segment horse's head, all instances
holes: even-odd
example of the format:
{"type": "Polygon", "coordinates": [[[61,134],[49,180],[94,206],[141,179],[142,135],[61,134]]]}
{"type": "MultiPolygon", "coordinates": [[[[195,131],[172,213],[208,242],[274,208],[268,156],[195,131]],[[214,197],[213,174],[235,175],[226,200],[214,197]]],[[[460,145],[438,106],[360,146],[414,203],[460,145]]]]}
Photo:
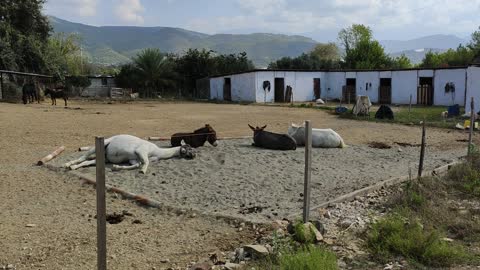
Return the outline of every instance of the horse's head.
{"type": "Polygon", "coordinates": [[[218,145],[217,140],[216,132],[208,123],[207,125],[206,123],[205,128],[208,131],[205,133],[208,133],[207,137],[207,141],[212,145],[216,147],[218,145]]]}
{"type": "Polygon", "coordinates": [[[289,127],[287,132],[289,136],[296,137],[294,136],[298,134],[296,133],[300,133],[304,130],[304,126],[300,125],[299,125],[292,123],[290,127],[289,127]]]}
{"type": "Polygon", "coordinates": [[[254,136],[260,132],[261,132],[268,126],[266,125],[264,126],[260,128],[261,127],[256,126],[255,128],[249,124],[248,125],[253,132],[254,132],[254,136]]]}
{"type": "Polygon", "coordinates": [[[196,157],[196,153],[195,149],[191,147],[191,146],[187,144],[182,140],[181,142],[180,151],[180,157],[182,158],[189,159],[193,159],[196,157]]]}

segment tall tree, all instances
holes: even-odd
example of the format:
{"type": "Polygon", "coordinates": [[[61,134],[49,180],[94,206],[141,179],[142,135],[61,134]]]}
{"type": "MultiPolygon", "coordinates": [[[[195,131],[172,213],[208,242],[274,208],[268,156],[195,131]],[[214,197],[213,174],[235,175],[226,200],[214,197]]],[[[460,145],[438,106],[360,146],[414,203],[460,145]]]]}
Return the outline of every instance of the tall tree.
{"type": "Polygon", "coordinates": [[[344,67],[348,68],[363,69],[390,68],[393,62],[393,60],[385,53],[384,49],[379,42],[373,39],[373,35],[371,29],[365,25],[354,24],[352,26],[342,30],[338,33],[338,38],[345,49],[344,67]]]}
{"type": "Polygon", "coordinates": [[[28,71],[41,72],[46,70],[46,65],[43,55],[51,29],[47,17],[40,13],[46,0],[2,0],[0,7],[0,56],[0,69],[13,69],[23,71],[28,71]]]}
{"type": "Polygon", "coordinates": [[[347,28],[341,30],[338,35],[338,41],[343,47],[347,54],[351,50],[357,47],[358,44],[362,41],[371,41],[373,37],[372,30],[368,27],[364,25],[360,24],[354,24],[347,28]]]}
{"type": "Polygon", "coordinates": [[[471,39],[472,39],[468,47],[472,50],[473,50],[476,58],[480,58],[480,25],[478,29],[478,30],[473,33],[472,34],[471,39]]]}
{"type": "Polygon", "coordinates": [[[143,49],[133,60],[133,62],[143,83],[142,87],[146,96],[151,97],[152,92],[156,90],[163,90],[167,87],[173,87],[175,86],[177,74],[175,73],[173,63],[165,54],[161,53],[159,49],[143,49]]]}

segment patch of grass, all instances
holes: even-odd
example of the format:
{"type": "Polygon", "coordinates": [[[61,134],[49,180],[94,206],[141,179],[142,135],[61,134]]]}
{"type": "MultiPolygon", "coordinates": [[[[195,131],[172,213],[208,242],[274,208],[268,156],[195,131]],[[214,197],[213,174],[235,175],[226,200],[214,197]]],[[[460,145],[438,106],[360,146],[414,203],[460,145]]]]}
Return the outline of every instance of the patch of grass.
{"type": "Polygon", "coordinates": [[[465,163],[457,165],[449,171],[448,176],[451,181],[452,186],[465,192],[468,194],[478,197],[480,197],[480,154],[474,153],[470,158],[469,156],[469,161],[465,163]]]}
{"type": "Polygon", "coordinates": [[[338,269],[337,263],[337,259],[334,253],[323,248],[314,246],[309,246],[297,251],[298,252],[285,254],[279,258],[279,269],[284,270],[296,270],[300,269],[305,270],[331,270],[338,269]]]}
{"type": "Polygon", "coordinates": [[[430,266],[449,266],[456,263],[462,262],[469,257],[461,246],[451,244],[441,240],[441,234],[436,229],[424,229],[423,225],[417,220],[411,217],[406,217],[398,212],[381,219],[373,224],[371,229],[368,233],[367,240],[367,245],[373,255],[384,262],[389,259],[397,255],[401,255],[408,259],[430,266]]]}
{"type": "Polygon", "coordinates": [[[310,227],[307,228],[303,223],[302,221],[296,221],[293,228],[294,232],[293,239],[302,244],[310,244],[314,243],[315,239],[315,234],[310,227]]]}
{"type": "Polygon", "coordinates": [[[399,107],[391,107],[394,112],[394,120],[387,120],[375,119],[376,109],[371,109],[370,114],[370,118],[362,116],[355,117],[351,112],[353,110],[349,110],[347,113],[340,115],[341,118],[372,121],[405,124],[421,125],[419,123],[425,119],[427,125],[432,126],[446,128],[454,128],[455,123],[459,122],[463,123],[463,120],[459,118],[449,118],[444,121],[441,116],[441,112],[446,111],[448,107],[440,106],[427,106],[423,107],[419,106],[412,106],[410,113],[408,106],[403,106],[399,107]]]}

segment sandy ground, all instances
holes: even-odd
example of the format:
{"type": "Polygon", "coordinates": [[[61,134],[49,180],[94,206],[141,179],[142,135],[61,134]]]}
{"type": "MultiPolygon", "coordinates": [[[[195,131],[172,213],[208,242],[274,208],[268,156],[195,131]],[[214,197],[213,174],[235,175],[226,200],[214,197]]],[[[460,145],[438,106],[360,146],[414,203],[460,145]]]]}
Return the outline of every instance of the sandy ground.
{"type": "MultiPolygon", "coordinates": [[[[304,178],[304,148],[300,148],[295,151],[278,151],[261,149],[251,146],[251,139],[221,141],[217,147],[209,146],[198,148],[197,158],[193,160],[171,159],[151,164],[147,175],[139,174],[138,170],[128,171],[111,171],[111,166],[107,171],[107,183],[131,192],[144,195],[171,207],[245,219],[252,222],[266,222],[284,218],[301,213],[303,202],[302,198],[304,178]]],[[[364,145],[352,145],[343,149],[312,149],[312,179],[311,204],[317,205],[342,195],[393,177],[407,175],[410,167],[416,174],[420,148],[416,147],[400,147],[396,145],[390,149],[374,149],[364,145]]],[[[424,169],[428,170],[454,161],[464,154],[464,149],[443,151],[430,149],[426,152],[424,169]]],[[[53,164],[59,167],[66,162],[77,158],[81,153],[58,158],[53,164]]],[[[81,173],[95,176],[95,167],[78,169],[81,173]]],[[[165,147],[169,146],[168,142],[159,145],[165,147]]]]}
{"type": "MultiPolygon", "coordinates": [[[[311,119],[315,127],[331,127],[338,131],[349,145],[361,145],[371,141],[419,143],[421,129],[414,127],[340,120],[325,112],[315,110],[256,106],[201,104],[192,103],[178,104],[154,103],[110,104],[72,101],[69,109],[51,107],[48,103],[28,105],[0,103],[0,198],[0,236],[2,247],[0,254],[0,265],[13,264],[19,269],[94,269],[96,260],[95,247],[95,220],[91,218],[95,213],[95,192],[90,186],[82,186],[80,181],[33,165],[40,158],[62,144],[67,147],[65,156],[72,154],[80,146],[93,144],[95,135],[107,136],[124,133],[142,137],[153,136],[167,136],[177,131],[192,130],[209,122],[221,136],[240,136],[252,134],[246,124],[259,125],[268,124],[268,129],[274,131],[285,131],[289,123],[311,119]],[[36,227],[25,227],[34,223],[36,227]]],[[[142,208],[128,201],[117,199],[108,195],[108,212],[125,210],[133,214],[120,224],[108,225],[109,265],[112,269],[146,269],[180,265],[206,257],[207,253],[220,250],[230,250],[241,243],[252,242],[253,236],[247,231],[240,233],[223,222],[207,218],[178,216],[156,210],[142,208]],[[142,220],[142,224],[131,224],[134,219],[142,220]],[[163,264],[159,261],[169,258],[170,263],[163,264]]],[[[430,129],[426,133],[430,149],[460,151],[465,148],[465,143],[456,141],[468,138],[465,132],[430,129]]],[[[384,170],[390,172],[397,165],[393,161],[384,170]]],[[[226,156],[225,163],[231,162],[226,156]]],[[[181,183],[171,183],[172,187],[181,183]]]]}

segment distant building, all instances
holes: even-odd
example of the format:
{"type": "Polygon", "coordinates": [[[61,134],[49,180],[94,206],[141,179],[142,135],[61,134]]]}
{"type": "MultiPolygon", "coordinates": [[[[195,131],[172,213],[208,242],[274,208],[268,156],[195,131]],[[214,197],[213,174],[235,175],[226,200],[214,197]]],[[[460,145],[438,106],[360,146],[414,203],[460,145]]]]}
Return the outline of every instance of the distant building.
{"type": "Polygon", "coordinates": [[[116,87],[115,82],[115,77],[113,76],[106,75],[102,75],[100,76],[88,76],[89,80],[91,81],[91,85],[79,93],[81,97],[110,97],[111,93],[111,89],[116,87]]]}
{"type": "Polygon", "coordinates": [[[363,70],[254,70],[238,73],[214,76],[210,77],[210,99],[266,103],[279,102],[304,102],[313,101],[319,98],[326,100],[341,100],[346,103],[349,98],[353,104],[357,95],[367,95],[372,102],[386,104],[409,104],[411,95],[413,104],[434,105],[449,105],[458,104],[462,106],[466,105],[466,98],[475,97],[476,104],[480,104],[480,67],[471,64],[471,66],[442,68],[363,70]],[[291,96],[291,101],[287,98],[291,96]]]}

